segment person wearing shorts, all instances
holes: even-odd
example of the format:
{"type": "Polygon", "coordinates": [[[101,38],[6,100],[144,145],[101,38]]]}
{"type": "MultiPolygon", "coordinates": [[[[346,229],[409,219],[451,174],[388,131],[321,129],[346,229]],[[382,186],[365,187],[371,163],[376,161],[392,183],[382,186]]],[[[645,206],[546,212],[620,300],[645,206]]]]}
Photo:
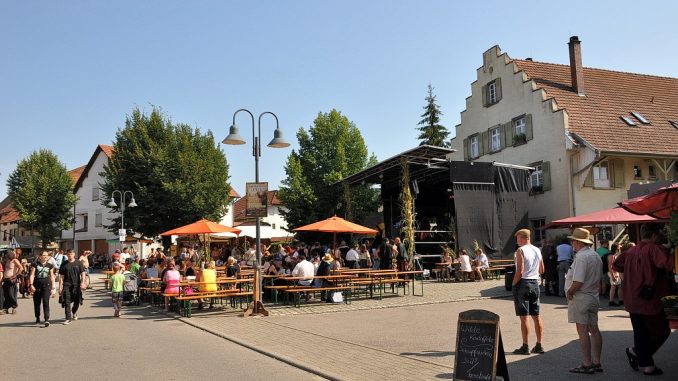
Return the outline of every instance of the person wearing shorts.
{"type": "Polygon", "coordinates": [[[540,314],[540,294],[539,289],[540,277],[544,272],[544,264],[540,249],[530,244],[531,231],[528,229],[521,229],[515,235],[519,247],[515,255],[515,263],[516,269],[513,281],[513,292],[515,309],[516,315],[520,318],[522,339],[523,341],[522,346],[515,350],[514,354],[528,355],[531,353],[543,354],[544,350],[542,346],[543,330],[543,324],[540,314]],[[532,317],[537,341],[534,347],[530,350],[528,345],[529,327],[529,321],[528,316],[532,317]]]}
{"type": "Polygon", "coordinates": [[[572,245],[575,252],[574,262],[566,275],[565,289],[568,302],[568,323],[575,323],[583,356],[583,361],[581,365],[570,369],[570,372],[590,374],[604,371],[601,364],[602,338],[598,325],[599,290],[602,274],[602,259],[591,247],[592,243],[588,229],[576,228],[569,237],[572,241],[572,245]]]}

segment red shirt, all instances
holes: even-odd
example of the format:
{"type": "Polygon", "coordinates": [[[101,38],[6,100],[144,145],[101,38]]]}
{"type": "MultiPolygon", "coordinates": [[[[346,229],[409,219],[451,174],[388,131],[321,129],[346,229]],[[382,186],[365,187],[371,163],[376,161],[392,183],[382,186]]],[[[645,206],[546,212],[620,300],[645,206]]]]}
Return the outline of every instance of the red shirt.
{"type": "Polygon", "coordinates": [[[120,254],[118,253],[113,253],[112,256],[112,261],[114,262],[118,262],[120,257],[120,254]]]}
{"type": "Polygon", "coordinates": [[[670,254],[661,246],[653,243],[641,242],[640,244],[622,253],[613,264],[613,270],[624,273],[622,285],[625,309],[630,313],[645,315],[655,315],[661,313],[663,308],[660,298],[669,294],[667,275],[674,270],[674,256],[670,254]],[[654,286],[656,290],[653,297],[649,300],[643,299],[640,295],[640,290],[645,285],[654,286]]]}

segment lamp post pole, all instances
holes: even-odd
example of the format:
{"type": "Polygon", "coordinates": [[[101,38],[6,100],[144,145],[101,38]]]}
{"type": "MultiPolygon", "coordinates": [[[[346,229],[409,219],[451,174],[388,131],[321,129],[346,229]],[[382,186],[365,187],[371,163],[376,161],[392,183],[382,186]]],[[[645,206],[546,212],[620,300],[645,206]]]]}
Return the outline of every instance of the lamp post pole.
{"type": "MultiPolygon", "coordinates": [[[[261,120],[264,115],[269,114],[275,118],[276,126],[273,140],[266,146],[274,148],[281,148],[288,147],[290,144],[282,138],[282,132],[279,128],[279,122],[276,114],[268,111],[261,113],[258,118],[258,130],[255,130],[255,122],[254,115],[248,110],[243,108],[236,111],[233,115],[233,121],[229,130],[229,134],[222,142],[223,144],[236,145],[240,145],[245,144],[244,139],[240,137],[235,122],[236,115],[242,111],[246,112],[250,115],[252,123],[252,128],[253,146],[252,151],[255,161],[255,182],[259,183],[259,158],[261,155],[261,146],[260,142],[261,132],[261,120]]],[[[261,301],[262,292],[261,263],[261,254],[260,215],[255,215],[256,237],[256,243],[255,250],[256,254],[255,269],[255,289],[253,295],[253,302],[249,308],[245,312],[245,316],[256,314],[268,315],[261,301]]]]}
{"type": "MultiPolygon", "coordinates": [[[[108,204],[109,207],[114,208],[118,206],[115,202],[115,194],[118,193],[119,197],[121,205],[120,204],[121,216],[121,230],[124,231],[124,216],[126,201],[126,197],[128,193],[131,197],[131,201],[127,206],[131,208],[138,206],[135,201],[133,192],[127,191],[114,190],[111,194],[111,198],[108,204]]],[[[119,236],[122,238],[124,236],[119,236]]],[[[126,238],[126,231],[125,236],[126,238]]]]}

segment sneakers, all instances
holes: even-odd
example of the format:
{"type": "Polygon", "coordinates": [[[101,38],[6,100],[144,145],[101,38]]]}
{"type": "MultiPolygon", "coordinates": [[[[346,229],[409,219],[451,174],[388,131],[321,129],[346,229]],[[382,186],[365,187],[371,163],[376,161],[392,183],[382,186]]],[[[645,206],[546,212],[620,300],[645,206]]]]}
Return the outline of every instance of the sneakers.
{"type": "Polygon", "coordinates": [[[78,316],[77,313],[74,313],[73,316],[73,320],[78,320],[78,316]]]}
{"type": "Polygon", "coordinates": [[[50,322],[49,321],[45,321],[44,326],[46,328],[50,326],[50,322]]]}
{"type": "Polygon", "coordinates": [[[536,343],[536,345],[531,349],[531,353],[536,354],[544,354],[545,352],[541,344],[542,343],[536,343]]]}
{"type": "Polygon", "coordinates": [[[67,325],[71,324],[71,320],[65,320],[63,323],[63,325],[67,325]]]}
{"type": "Polygon", "coordinates": [[[514,354],[524,355],[528,355],[531,353],[527,344],[523,344],[521,347],[513,351],[514,354]]]}

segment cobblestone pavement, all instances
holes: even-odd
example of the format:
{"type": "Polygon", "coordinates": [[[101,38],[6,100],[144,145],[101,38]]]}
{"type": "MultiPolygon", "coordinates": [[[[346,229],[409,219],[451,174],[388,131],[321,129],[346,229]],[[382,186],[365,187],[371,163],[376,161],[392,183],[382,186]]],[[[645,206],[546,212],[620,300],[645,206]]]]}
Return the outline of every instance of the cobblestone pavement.
{"type": "MultiPolygon", "coordinates": [[[[542,314],[545,324],[545,355],[520,356],[509,353],[521,343],[519,322],[515,316],[510,292],[505,291],[503,279],[482,282],[452,283],[425,282],[424,296],[389,296],[382,300],[362,299],[353,301],[350,305],[312,302],[299,308],[288,306],[267,306],[271,316],[242,318],[240,312],[231,308],[198,311],[189,319],[168,315],[195,327],[328,379],[345,380],[427,380],[452,379],[457,318],[459,312],[479,308],[493,311],[501,316],[501,329],[512,379],[547,378],[551,381],[569,380],[574,376],[567,370],[581,363],[581,356],[574,326],[567,323],[565,301],[560,297],[542,297],[542,314]]],[[[600,326],[604,337],[603,364],[606,372],[597,378],[621,380],[635,380],[640,376],[629,369],[623,349],[632,343],[632,332],[628,315],[623,309],[605,307],[600,310],[600,326]]],[[[672,357],[678,348],[678,341],[673,334],[655,358],[666,375],[657,379],[672,379],[667,375],[678,373],[678,365],[672,357]]],[[[534,344],[534,334],[530,333],[530,344],[534,344]]]]}

